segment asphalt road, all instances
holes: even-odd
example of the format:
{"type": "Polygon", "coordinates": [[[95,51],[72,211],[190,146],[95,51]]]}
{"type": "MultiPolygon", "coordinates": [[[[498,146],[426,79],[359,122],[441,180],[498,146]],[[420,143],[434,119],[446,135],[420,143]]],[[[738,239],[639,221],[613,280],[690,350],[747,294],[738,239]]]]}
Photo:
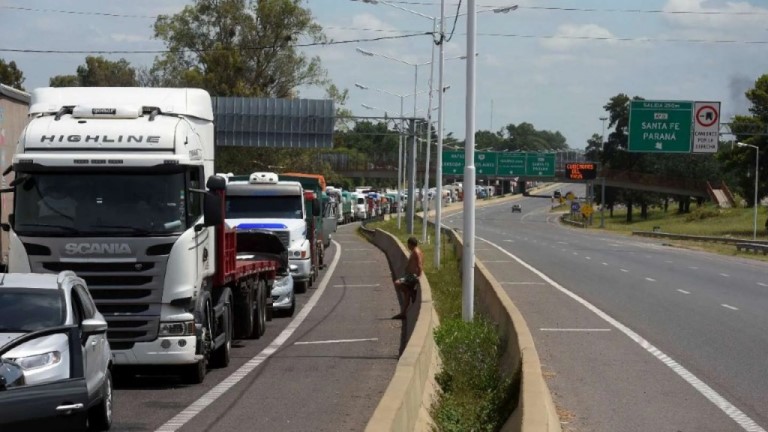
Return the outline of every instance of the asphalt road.
{"type": "Polygon", "coordinates": [[[355,431],[363,429],[392,377],[398,358],[402,322],[388,319],[400,310],[392,286],[386,257],[376,248],[357,236],[354,225],[339,227],[334,244],[326,252],[326,264],[331,264],[307,293],[298,295],[298,307],[293,317],[276,318],[268,324],[266,334],[257,340],[237,341],[233,348],[231,364],[225,369],[211,369],[203,384],[190,386],[182,384],[174,377],[136,377],[116,388],[113,431],[183,430],[188,431],[218,430],[235,431],[273,430],[290,431],[355,431]],[[336,268],[331,262],[340,254],[336,268]]]}
{"type": "MultiPolygon", "coordinates": [[[[561,226],[549,211],[550,199],[521,197],[522,213],[510,213],[511,203],[477,210],[477,237],[491,242],[477,240],[477,253],[524,315],[533,335],[550,388],[559,407],[565,431],[762,431],[768,428],[768,301],[768,264],[663,246],[661,242],[561,226]]],[[[447,219],[447,224],[461,228],[461,215],[447,219]]]]}

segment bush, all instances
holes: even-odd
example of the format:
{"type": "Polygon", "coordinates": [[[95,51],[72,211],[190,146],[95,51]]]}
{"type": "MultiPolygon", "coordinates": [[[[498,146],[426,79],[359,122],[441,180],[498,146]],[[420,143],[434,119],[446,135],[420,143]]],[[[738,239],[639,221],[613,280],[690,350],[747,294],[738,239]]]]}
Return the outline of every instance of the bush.
{"type": "Polygon", "coordinates": [[[697,221],[720,216],[720,211],[719,209],[707,206],[697,208],[693,211],[687,214],[685,218],[687,222],[697,221]]]}
{"type": "Polygon", "coordinates": [[[435,338],[443,363],[442,369],[435,378],[439,386],[438,397],[432,407],[432,414],[435,430],[444,432],[475,431],[492,432],[500,429],[515,407],[518,383],[501,374],[500,361],[503,347],[495,329],[491,323],[479,317],[472,322],[465,322],[459,318],[442,322],[440,327],[435,331],[435,338]]]}

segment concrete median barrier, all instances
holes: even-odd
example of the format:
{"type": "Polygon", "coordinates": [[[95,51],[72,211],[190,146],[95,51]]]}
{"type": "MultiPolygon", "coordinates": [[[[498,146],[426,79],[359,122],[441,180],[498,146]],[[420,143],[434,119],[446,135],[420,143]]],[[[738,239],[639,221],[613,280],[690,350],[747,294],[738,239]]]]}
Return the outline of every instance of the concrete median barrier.
{"type": "MultiPolygon", "coordinates": [[[[428,411],[437,388],[433,378],[439,369],[439,358],[433,336],[434,329],[438,324],[438,318],[432,304],[432,295],[428,280],[422,275],[416,303],[420,307],[409,307],[404,324],[406,328],[404,334],[406,342],[392,379],[366,427],[367,432],[429,430],[430,421],[428,411]]],[[[408,251],[392,234],[376,229],[371,238],[372,242],[384,252],[388,258],[393,273],[398,274],[404,269],[408,258],[408,251]]]]}

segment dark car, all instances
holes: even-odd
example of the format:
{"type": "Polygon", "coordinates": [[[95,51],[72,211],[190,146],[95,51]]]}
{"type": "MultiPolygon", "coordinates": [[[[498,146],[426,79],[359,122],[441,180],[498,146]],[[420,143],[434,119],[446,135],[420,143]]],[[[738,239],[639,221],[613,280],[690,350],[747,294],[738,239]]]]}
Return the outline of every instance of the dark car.
{"type": "Polygon", "coordinates": [[[511,212],[513,213],[516,212],[521,213],[522,209],[520,204],[513,204],[511,208],[511,212]]]}

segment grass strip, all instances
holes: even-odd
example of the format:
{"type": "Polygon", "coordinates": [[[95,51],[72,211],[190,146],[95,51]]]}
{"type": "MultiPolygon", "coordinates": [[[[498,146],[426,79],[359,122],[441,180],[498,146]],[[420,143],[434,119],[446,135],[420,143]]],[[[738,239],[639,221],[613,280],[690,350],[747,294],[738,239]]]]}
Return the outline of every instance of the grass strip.
{"type": "MultiPolygon", "coordinates": [[[[434,430],[444,432],[462,432],[467,431],[490,432],[500,430],[503,425],[516,406],[519,387],[519,377],[506,377],[501,372],[501,359],[503,344],[495,325],[478,314],[473,322],[464,322],[461,317],[462,307],[460,264],[448,236],[443,234],[441,244],[442,269],[437,270],[434,265],[434,228],[429,229],[430,244],[420,244],[424,253],[424,270],[432,290],[433,302],[441,323],[435,331],[434,337],[442,360],[442,369],[435,378],[440,388],[430,411],[434,424],[434,430]]],[[[403,222],[401,230],[397,228],[397,220],[368,223],[368,228],[386,231],[396,236],[401,242],[406,243],[408,236],[403,222]]],[[[414,225],[415,237],[421,239],[422,223],[417,218],[414,225]]]]}

